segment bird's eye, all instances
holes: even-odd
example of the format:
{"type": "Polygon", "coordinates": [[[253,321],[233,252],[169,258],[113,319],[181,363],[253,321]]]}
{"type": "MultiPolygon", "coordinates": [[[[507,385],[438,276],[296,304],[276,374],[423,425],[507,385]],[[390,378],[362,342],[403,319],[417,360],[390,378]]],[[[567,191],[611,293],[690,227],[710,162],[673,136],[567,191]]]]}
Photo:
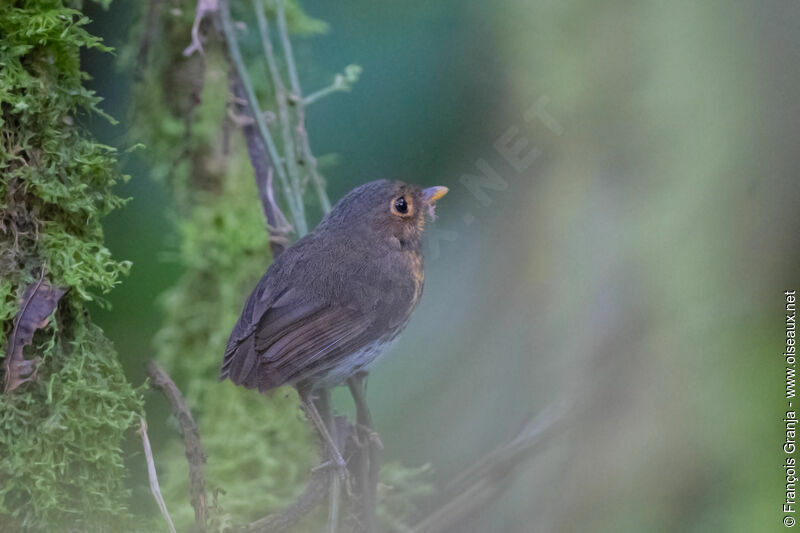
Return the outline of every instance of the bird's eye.
{"type": "Polygon", "coordinates": [[[409,210],[409,206],[405,196],[401,196],[393,200],[392,208],[395,213],[402,216],[408,214],[409,210]]]}

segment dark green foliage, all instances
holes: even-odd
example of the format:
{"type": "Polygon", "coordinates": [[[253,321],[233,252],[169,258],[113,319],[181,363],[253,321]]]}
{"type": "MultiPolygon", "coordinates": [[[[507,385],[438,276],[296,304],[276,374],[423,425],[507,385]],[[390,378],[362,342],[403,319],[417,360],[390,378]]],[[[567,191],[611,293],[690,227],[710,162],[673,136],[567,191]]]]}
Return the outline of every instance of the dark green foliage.
{"type": "Polygon", "coordinates": [[[62,530],[74,527],[90,531],[124,528],[127,521],[125,473],[120,445],[124,434],[141,412],[140,396],[125,379],[113,347],[89,318],[83,305],[111,289],[131,265],[113,259],[104,245],[100,218],[124,202],[111,191],[119,180],[114,149],[94,142],[79,124],[87,113],[102,113],[97,106],[100,99],[82,85],[86,77],[79,69],[80,48],[106,48],[82,28],[89,20],[60,1],[4,2],[0,19],[0,324],[0,349],[3,353],[25,288],[39,277],[43,268],[50,283],[70,288],[48,325],[37,333],[25,357],[41,356],[37,379],[0,398],[0,529],[62,530]]]}

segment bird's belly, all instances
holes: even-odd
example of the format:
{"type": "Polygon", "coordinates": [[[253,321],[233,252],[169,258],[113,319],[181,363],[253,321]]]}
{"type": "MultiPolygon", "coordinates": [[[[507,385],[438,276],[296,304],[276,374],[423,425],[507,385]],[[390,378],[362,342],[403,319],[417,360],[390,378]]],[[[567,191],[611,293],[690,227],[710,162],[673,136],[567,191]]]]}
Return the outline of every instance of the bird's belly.
{"type": "Polygon", "coordinates": [[[368,371],[372,365],[383,355],[389,351],[394,343],[394,338],[382,338],[364,347],[358,351],[333,363],[322,370],[314,381],[316,387],[331,387],[343,384],[348,378],[362,371],[368,371]]]}

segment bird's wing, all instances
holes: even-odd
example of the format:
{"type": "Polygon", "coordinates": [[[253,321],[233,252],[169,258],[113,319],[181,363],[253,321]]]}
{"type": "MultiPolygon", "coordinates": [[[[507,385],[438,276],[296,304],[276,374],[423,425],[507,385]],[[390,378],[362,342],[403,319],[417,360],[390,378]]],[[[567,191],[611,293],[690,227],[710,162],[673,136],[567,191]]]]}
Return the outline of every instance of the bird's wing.
{"type": "Polygon", "coordinates": [[[265,309],[264,300],[257,295],[258,287],[247,303],[243,313],[229,340],[221,371],[221,380],[229,376],[234,383],[263,390],[279,386],[288,382],[292,383],[325,370],[345,356],[357,351],[373,341],[370,331],[371,318],[355,308],[330,306],[300,298],[297,292],[291,289],[279,297],[269,308],[265,309]]]}

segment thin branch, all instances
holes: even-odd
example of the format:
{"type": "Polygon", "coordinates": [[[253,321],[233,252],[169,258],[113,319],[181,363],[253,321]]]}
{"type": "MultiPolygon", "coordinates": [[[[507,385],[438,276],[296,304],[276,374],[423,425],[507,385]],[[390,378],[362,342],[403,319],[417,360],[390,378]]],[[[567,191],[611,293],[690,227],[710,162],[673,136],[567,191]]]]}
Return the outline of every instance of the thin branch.
{"type": "MultiPolygon", "coordinates": [[[[339,525],[339,521],[341,505],[341,480],[339,474],[336,472],[331,472],[329,476],[330,492],[328,514],[328,533],[337,533],[339,525]]],[[[337,437],[335,428],[332,425],[331,429],[335,440],[337,437]]]]}
{"type": "MultiPolygon", "coordinates": [[[[262,46],[264,50],[265,58],[275,93],[283,95],[283,106],[287,105],[285,97],[286,93],[286,89],[280,74],[270,36],[269,26],[264,13],[264,6],[262,0],[253,0],[253,7],[256,15],[262,46]]],[[[277,103],[281,104],[280,99],[277,103]]]]}
{"type": "Polygon", "coordinates": [[[140,427],[138,432],[141,436],[147,465],[147,470],[151,491],[158,506],[167,523],[171,533],[176,533],[176,529],[167,509],[166,504],[161,493],[156,471],[151,447],[147,432],[147,425],[144,417],[140,417],[140,427]]]}
{"type": "Polygon", "coordinates": [[[253,6],[256,15],[257,23],[264,53],[274,90],[283,141],[284,157],[290,180],[296,198],[300,199],[300,205],[303,206],[302,198],[303,194],[297,162],[296,148],[292,136],[292,128],[286,89],[282,81],[270,39],[268,23],[264,15],[263,0],[252,0],[253,6]]]}
{"type": "MultiPolygon", "coordinates": [[[[281,254],[289,244],[288,238],[292,231],[274,197],[273,178],[273,170],[274,166],[266,150],[263,140],[259,134],[254,119],[241,126],[251,163],[253,168],[258,191],[268,228],[270,240],[270,247],[274,258],[281,254]]],[[[232,78],[233,92],[238,102],[243,102],[245,91],[238,77],[233,73],[232,78]]],[[[237,104],[237,111],[245,113],[250,117],[250,110],[245,104],[237,104]]]]}
{"type": "MultiPolygon", "coordinates": [[[[339,473],[335,469],[331,469],[329,481],[330,485],[329,494],[328,519],[327,529],[328,533],[335,533],[338,531],[341,503],[341,481],[339,473]]],[[[337,450],[343,449],[342,442],[339,438],[339,432],[330,405],[330,389],[326,388],[318,389],[317,397],[314,401],[321,416],[330,433],[337,450]]],[[[327,449],[329,455],[325,459],[330,462],[334,460],[333,454],[333,450],[328,447],[323,447],[323,450],[327,449]]]]}
{"type": "Polygon", "coordinates": [[[360,501],[359,518],[365,533],[375,533],[377,525],[376,520],[378,475],[380,466],[380,453],[382,445],[374,429],[372,418],[366,400],[364,385],[365,374],[359,374],[346,380],[355,404],[359,439],[359,449],[354,460],[354,467],[360,501]]]}
{"type": "Polygon", "coordinates": [[[230,16],[229,0],[220,0],[218,13],[221,29],[226,41],[229,55],[243,89],[258,131],[266,147],[276,173],[277,173],[292,216],[295,227],[300,235],[307,233],[307,227],[302,199],[294,195],[283,166],[279,163],[281,159],[276,146],[268,129],[254,90],[251,80],[244,63],[230,16]]]}
{"type": "Polygon", "coordinates": [[[301,95],[298,91],[300,86],[298,72],[294,60],[294,56],[285,15],[284,3],[283,0],[275,0],[277,11],[277,16],[278,26],[281,42],[286,60],[288,74],[292,90],[296,92],[296,96],[300,99],[301,95]]]}
{"type": "Polygon", "coordinates": [[[317,160],[313,154],[310,147],[307,131],[305,127],[305,113],[302,109],[302,104],[298,104],[298,121],[297,132],[302,149],[304,160],[307,164],[321,207],[324,213],[328,213],[331,209],[331,203],[326,191],[326,185],[324,177],[319,173],[317,160]]]}
{"type": "Polygon", "coordinates": [[[200,443],[198,428],[180,391],[166,372],[154,359],[147,363],[146,372],[151,380],[151,386],[161,389],[172,406],[172,411],[177,420],[184,439],[186,454],[189,466],[189,475],[191,503],[194,509],[196,527],[198,531],[205,531],[207,515],[207,499],[203,467],[206,461],[206,457],[200,443]]]}
{"type": "Polygon", "coordinates": [[[195,16],[192,27],[191,32],[192,39],[190,45],[183,51],[183,55],[187,57],[191,56],[195,51],[199,51],[201,55],[205,55],[199,33],[200,25],[205,16],[213,13],[218,10],[218,5],[217,0],[198,0],[196,8],[195,16]]]}
{"type": "Polygon", "coordinates": [[[513,474],[518,472],[520,464],[529,458],[554,434],[559,422],[563,420],[566,409],[565,404],[552,408],[546,409],[530,419],[516,436],[493,450],[458,477],[448,488],[449,500],[411,530],[411,533],[436,533],[451,530],[481,508],[496,498],[506,489],[513,474]]]}
{"type": "Polygon", "coordinates": [[[324,179],[319,173],[317,167],[317,161],[311,150],[308,136],[305,126],[305,107],[292,47],[285,15],[283,0],[276,0],[278,27],[282,45],[286,59],[287,68],[297,113],[297,143],[308,166],[309,171],[323,211],[327,213],[332,207],[326,191],[324,179]]]}

